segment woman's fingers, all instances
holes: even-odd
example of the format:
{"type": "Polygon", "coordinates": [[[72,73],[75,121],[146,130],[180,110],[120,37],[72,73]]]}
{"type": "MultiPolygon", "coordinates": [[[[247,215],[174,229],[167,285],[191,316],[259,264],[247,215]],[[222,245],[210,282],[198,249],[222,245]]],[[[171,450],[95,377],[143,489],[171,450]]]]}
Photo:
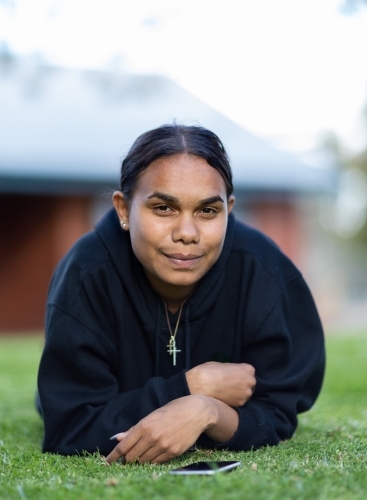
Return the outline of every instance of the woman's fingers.
{"type": "Polygon", "coordinates": [[[119,442],[111,452],[106,458],[107,463],[111,464],[116,461],[121,457],[125,457],[128,452],[132,447],[136,445],[140,438],[138,432],[134,432],[135,430],[135,426],[126,432],[117,434],[110,439],[116,438],[119,442]]]}
{"type": "Polygon", "coordinates": [[[135,446],[134,446],[126,453],[125,458],[126,462],[130,463],[136,461],[143,463],[152,461],[157,455],[157,451],[154,450],[154,446],[150,446],[150,443],[143,439],[140,439],[135,446]]]}
{"type": "Polygon", "coordinates": [[[255,370],[253,366],[245,363],[229,363],[207,362],[192,369],[185,373],[191,394],[201,394],[209,396],[219,400],[233,407],[243,406],[252,395],[256,384],[255,374],[255,370]]]}
{"type": "Polygon", "coordinates": [[[154,447],[150,447],[145,453],[141,453],[136,450],[131,453],[131,457],[135,458],[127,458],[127,462],[134,462],[134,459],[141,464],[146,463],[161,463],[170,459],[175,458],[171,454],[163,453],[158,449],[154,447]]]}
{"type": "Polygon", "coordinates": [[[136,424],[125,436],[117,435],[117,439],[121,439],[106,459],[109,464],[124,456],[127,462],[132,462],[136,460],[140,462],[159,462],[169,460],[182,454],[195,442],[200,434],[205,431],[214,418],[211,414],[207,398],[200,396],[187,396],[175,400],[156,410],[136,424]]]}

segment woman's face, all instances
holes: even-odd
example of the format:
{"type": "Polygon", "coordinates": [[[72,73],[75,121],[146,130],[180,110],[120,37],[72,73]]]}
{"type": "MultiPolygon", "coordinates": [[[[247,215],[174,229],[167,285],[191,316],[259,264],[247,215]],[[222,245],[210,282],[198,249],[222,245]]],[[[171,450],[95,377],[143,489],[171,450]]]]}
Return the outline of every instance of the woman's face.
{"type": "Polygon", "coordinates": [[[123,195],[118,192],[114,194],[114,204],[121,220],[125,222],[125,229],[129,230],[134,253],[142,265],[149,280],[154,288],[160,293],[168,292],[171,287],[187,287],[191,289],[207,272],[219,258],[223,245],[226,231],[228,215],[233,206],[234,198],[227,199],[225,182],[219,172],[208,164],[205,160],[196,156],[183,154],[175,156],[161,158],[155,161],[140,175],[129,203],[125,200],[123,195]]]}

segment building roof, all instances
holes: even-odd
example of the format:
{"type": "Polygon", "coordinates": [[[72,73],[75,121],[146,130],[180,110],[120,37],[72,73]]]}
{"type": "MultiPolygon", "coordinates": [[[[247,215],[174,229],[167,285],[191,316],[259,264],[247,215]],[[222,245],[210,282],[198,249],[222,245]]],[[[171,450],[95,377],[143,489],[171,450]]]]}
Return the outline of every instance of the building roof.
{"type": "Polygon", "coordinates": [[[303,165],[293,155],[276,149],[264,140],[254,136],[200,100],[166,77],[155,75],[139,75],[55,68],[3,60],[0,65],[0,192],[60,193],[65,192],[86,193],[99,192],[118,185],[120,161],[136,138],[143,132],[174,120],[185,123],[199,124],[214,131],[222,140],[229,153],[233,170],[235,190],[283,192],[316,192],[327,189],[329,181],[320,170],[303,165]]]}

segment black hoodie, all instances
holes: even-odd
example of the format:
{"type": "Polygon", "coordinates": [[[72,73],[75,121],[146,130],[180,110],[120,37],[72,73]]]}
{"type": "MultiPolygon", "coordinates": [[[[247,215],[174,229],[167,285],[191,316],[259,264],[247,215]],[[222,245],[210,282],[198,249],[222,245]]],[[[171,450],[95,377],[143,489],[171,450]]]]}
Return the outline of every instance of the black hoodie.
{"type": "MultiPolygon", "coordinates": [[[[298,270],[267,237],[237,221],[230,215],[223,249],[220,258],[201,280],[185,304],[177,336],[177,365],[173,366],[167,347],[169,336],[163,302],[151,287],[140,264],[133,253],[128,232],[122,231],[116,213],[112,209],[93,231],[80,239],[58,265],[50,286],[47,305],[45,346],[40,365],[38,381],[40,400],[45,429],[43,450],[65,454],[99,451],[107,455],[117,443],[109,441],[110,436],[127,430],[151,412],[173,400],[190,394],[185,375],[187,369],[211,360],[236,363],[245,362],[255,366],[257,383],[253,396],[244,406],[236,409],[239,414],[239,426],[232,440],[217,444],[204,434],[198,439],[201,446],[237,450],[247,450],[277,443],[292,436],[297,424],[297,413],[308,410],[314,402],[321,388],[325,361],[322,327],[310,292],[298,270]]],[[[176,323],[177,315],[171,315],[172,326],[176,323]]]]}

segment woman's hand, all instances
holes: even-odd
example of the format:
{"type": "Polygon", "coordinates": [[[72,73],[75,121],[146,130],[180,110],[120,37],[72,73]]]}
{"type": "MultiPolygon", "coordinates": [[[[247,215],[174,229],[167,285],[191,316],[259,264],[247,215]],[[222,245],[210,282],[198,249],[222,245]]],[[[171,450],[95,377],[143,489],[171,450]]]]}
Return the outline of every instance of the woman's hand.
{"type": "Polygon", "coordinates": [[[199,394],[212,397],[223,402],[232,407],[236,407],[244,405],[252,395],[256,384],[255,374],[255,370],[253,366],[245,363],[230,363],[208,362],[197,366],[186,372],[186,377],[189,388],[192,395],[197,395],[199,394]]]}
{"type": "Polygon", "coordinates": [[[205,396],[196,395],[179,398],[156,410],[143,419],[127,431],[116,436],[119,443],[107,457],[107,462],[111,463],[123,456],[128,463],[136,460],[140,463],[146,462],[159,463],[170,460],[182,454],[195,443],[200,434],[217,423],[218,417],[215,403],[205,396]]]}

